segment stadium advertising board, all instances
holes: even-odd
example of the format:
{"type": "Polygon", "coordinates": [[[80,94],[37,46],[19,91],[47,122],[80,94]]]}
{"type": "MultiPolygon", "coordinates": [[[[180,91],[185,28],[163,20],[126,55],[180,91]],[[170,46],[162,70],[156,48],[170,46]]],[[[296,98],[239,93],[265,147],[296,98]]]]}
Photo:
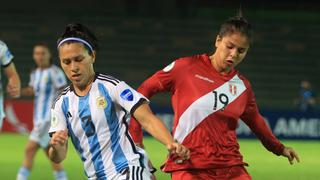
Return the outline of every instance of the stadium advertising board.
{"type": "MultiPolygon", "coordinates": [[[[264,116],[267,123],[277,137],[281,139],[320,139],[320,112],[316,113],[304,113],[292,111],[262,111],[262,115],[264,116]]],[[[2,132],[15,132],[25,134],[29,132],[32,128],[33,102],[30,100],[14,100],[10,101],[5,101],[5,108],[6,116],[3,127],[2,132]]],[[[162,119],[163,119],[166,125],[170,130],[172,126],[173,114],[171,108],[157,108],[153,107],[153,111],[162,119]]],[[[237,130],[237,134],[239,138],[255,138],[254,134],[251,131],[241,120],[239,123],[237,130]]]]}

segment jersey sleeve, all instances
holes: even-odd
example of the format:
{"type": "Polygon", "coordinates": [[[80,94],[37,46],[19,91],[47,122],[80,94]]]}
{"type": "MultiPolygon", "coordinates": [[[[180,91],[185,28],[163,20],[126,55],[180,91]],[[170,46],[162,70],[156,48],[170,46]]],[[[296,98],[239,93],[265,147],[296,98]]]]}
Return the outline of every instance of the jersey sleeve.
{"type": "Polygon", "coordinates": [[[132,115],[134,112],[142,103],[147,101],[148,103],[148,99],[141,94],[139,93],[128,85],[123,81],[120,82],[120,83],[116,85],[116,88],[114,94],[114,101],[132,115]]]}
{"type": "MultiPolygon", "coordinates": [[[[156,94],[160,92],[169,92],[173,93],[174,92],[177,81],[176,79],[182,76],[181,73],[184,65],[182,60],[176,60],[161,70],[160,70],[153,75],[142,83],[140,87],[138,88],[138,92],[139,92],[145,96],[150,99],[156,94]]],[[[139,144],[143,146],[143,134],[141,125],[138,122],[134,117],[131,117],[129,127],[129,131],[135,143],[139,144]]]]}
{"type": "Polygon", "coordinates": [[[242,115],[241,118],[249,127],[257,137],[262,143],[266,149],[272,152],[277,155],[281,155],[282,151],[283,153],[284,146],[274,135],[262,116],[259,112],[256,102],[254,94],[251,88],[250,84],[249,83],[248,94],[248,100],[245,111],[242,115]]]}
{"type": "Polygon", "coordinates": [[[61,107],[61,101],[57,101],[55,105],[51,108],[51,123],[49,131],[49,135],[51,136],[54,132],[62,130],[66,130],[67,128],[66,120],[62,110],[61,107]]]}
{"type": "Polygon", "coordinates": [[[53,83],[55,88],[58,89],[62,88],[67,85],[67,81],[63,71],[60,68],[56,67],[55,67],[53,71],[53,73],[54,73],[52,77],[53,77],[53,83]]]}
{"type": "Polygon", "coordinates": [[[7,46],[4,42],[0,41],[0,62],[2,67],[6,67],[7,66],[12,62],[13,56],[7,46]]]}
{"type": "Polygon", "coordinates": [[[34,77],[35,75],[34,70],[31,74],[30,72],[30,79],[28,85],[30,87],[35,88],[33,87],[34,85],[34,77]]]}
{"type": "Polygon", "coordinates": [[[144,81],[138,89],[138,91],[148,98],[150,98],[154,95],[160,92],[169,92],[173,93],[179,81],[178,81],[183,75],[184,69],[185,67],[185,63],[183,59],[179,59],[174,61],[170,64],[161,70],[157,71],[157,72],[145,81],[144,81]]]}

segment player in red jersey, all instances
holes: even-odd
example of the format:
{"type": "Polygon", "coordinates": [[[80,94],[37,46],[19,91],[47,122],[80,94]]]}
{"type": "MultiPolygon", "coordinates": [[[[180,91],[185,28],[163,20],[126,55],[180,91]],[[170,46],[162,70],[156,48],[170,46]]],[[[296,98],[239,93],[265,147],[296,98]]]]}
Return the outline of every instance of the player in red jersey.
{"type": "MultiPolygon", "coordinates": [[[[157,72],[143,83],[138,90],[142,94],[149,98],[160,92],[170,92],[172,96],[172,104],[174,111],[174,115],[173,134],[175,139],[190,149],[190,159],[185,162],[170,156],[161,170],[172,173],[172,179],[176,180],[181,179],[186,180],[199,179],[252,179],[245,168],[247,164],[243,162],[243,158],[239,151],[239,146],[236,135],[236,130],[239,119],[245,122],[264,145],[266,149],[277,155],[281,155],[288,158],[291,165],[294,159],[299,160],[297,153],[291,148],[285,146],[274,136],[261,115],[258,110],[254,94],[249,81],[234,68],[237,65],[242,62],[246,55],[250,45],[251,31],[250,25],[245,18],[241,16],[237,16],[229,19],[222,24],[219,33],[216,38],[215,43],[216,51],[211,55],[205,54],[182,58],[176,60],[162,70],[157,72]]],[[[142,133],[140,125],[132,118],[131,125],[131,133],[138,144],[142,144],[142,133]]]]}

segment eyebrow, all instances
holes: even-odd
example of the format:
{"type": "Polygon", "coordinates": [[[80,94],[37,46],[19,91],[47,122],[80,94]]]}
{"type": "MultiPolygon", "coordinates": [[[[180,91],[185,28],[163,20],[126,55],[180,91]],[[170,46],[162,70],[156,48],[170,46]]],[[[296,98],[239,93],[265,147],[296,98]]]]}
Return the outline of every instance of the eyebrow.
{"type": "MultiPolygon", "coordinates": [[[[237,46],[235,44],[230,41],[227,41],[227,43],[232,45],[233,46],[237,46]]],[[[238,47],[238,49],[246,49],[248,48],[242,47],[238,47]]]]}
{"type": "Polygon", "coordinates": [[[71,60],[69,61],[79,58],[84,56],[82,55],[77,55],[77,56],[69,58],[65,58],[61,60],[64,61],[71,60]]]}

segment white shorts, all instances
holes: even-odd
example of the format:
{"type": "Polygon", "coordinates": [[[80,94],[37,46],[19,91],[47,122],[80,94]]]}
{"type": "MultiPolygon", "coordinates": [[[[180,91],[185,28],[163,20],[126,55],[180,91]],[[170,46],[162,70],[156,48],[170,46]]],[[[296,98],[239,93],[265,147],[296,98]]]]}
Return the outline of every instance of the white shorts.
{"type": "Polygon", "coordinates": [[[42,122],[34,124],[34,126],[30,134],[29,139],[34,141],[38,143],[39,146],[43,148],[47,148],[49,144],[50,138],[48,133],[50,126],[50,121],[44,121],[46,122],[42,122]]]}
{"type": "Polygon", "coordinates": [[[1,133],[3,122],[3,118],[0,118],[0,131],[1,133]]]}

